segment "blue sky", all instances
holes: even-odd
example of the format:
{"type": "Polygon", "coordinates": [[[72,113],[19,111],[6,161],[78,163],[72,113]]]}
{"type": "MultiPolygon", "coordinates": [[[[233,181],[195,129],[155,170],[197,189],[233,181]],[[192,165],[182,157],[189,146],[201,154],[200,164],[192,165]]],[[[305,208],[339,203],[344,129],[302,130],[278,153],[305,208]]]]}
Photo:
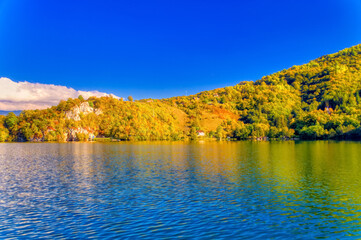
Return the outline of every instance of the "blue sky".
{"type": "Polygon", "coordinates": [[[40,0],[0,0],[0,76],[9,78],[15,81],[26,81],[36,83],[61,85],[78,90],[86,91],[95,90],[114,94],[121,97],[132,95],[135,99],[146,98],[161,98],[195,93],[220,87],[234,85],[243,80],[256,80],[264,76],[292,66],[302,64],[320,56],[334,52],[361,43],[361,3],[357,0],[338,0],[268,1],[264,0],[246,1],[212,1],[184,0],[180,1],[162,0],[145,1],[73,0],[52,1],[40,0]]]}

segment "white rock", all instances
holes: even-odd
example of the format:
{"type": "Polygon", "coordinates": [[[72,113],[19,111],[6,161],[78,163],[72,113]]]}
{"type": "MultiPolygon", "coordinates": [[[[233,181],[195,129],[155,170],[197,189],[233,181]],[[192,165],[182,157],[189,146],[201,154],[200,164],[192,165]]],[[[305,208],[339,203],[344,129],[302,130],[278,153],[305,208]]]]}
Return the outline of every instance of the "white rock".
{"type": "Polygon", "coordinates": [[[66,118],[76,120],[74,121],[78,121],[81,120],[80,115],[81,113],[85,115],[93,112],[94,113],[97,115],[102,114],[102,111],[99,109],[94,109],[92,106],[91,108],[88,102],[84,102],[79,106],[77,106],[72,109],[73,110],[67,111],[65,112],[66,118]]]}

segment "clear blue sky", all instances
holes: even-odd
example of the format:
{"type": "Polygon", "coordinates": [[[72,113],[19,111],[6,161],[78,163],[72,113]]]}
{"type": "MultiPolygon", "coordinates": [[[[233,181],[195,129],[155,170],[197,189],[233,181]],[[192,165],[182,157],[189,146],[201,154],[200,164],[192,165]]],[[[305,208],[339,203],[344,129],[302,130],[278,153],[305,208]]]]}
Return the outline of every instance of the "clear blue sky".
{"type": "Polygon", "coordinates": [[[73,0],[50,1],[46,0],[0,0],[0,76],[10,78],[15,81],[24,81],[63,85],[79,90],[97,90],[111,93],[123,97],[130,95],[137,99],[144,98],[159,98],[196,93],[204,90],[233,85],[245,80],[256,80],[265,75],[296,65],[302,64],[320,56],[330,53],[361,43],[361,4],[359,0],[295,0],[212,1],[184,0],[180,1],[164,0],[141,1],[73,0]]]}

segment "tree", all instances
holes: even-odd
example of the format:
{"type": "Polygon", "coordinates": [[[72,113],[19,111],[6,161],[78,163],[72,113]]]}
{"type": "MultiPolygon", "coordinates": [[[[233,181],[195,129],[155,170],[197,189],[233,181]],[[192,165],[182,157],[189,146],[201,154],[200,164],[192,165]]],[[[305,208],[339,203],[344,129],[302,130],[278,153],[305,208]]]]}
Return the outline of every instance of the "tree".
{"type": "Polygon", "coordinates": [[[132,96],[128,96],[128,100],[131,102],[133,102],[133,97],[132,96]]]}
{"type": "Polygon", "coordinates": [[[323,127],[318,124],[312,126],[306,127],[308,126],[303,127],[301,131],[300,132],[300,137],[303,139],[320,139],[324,137],[325,133],[325,131],[323,127]]]}
{"type": "Polygon", "coordinates": [[[222,139],[224,136],[224,132],[223,127],[219,125],[216,130],[215,137],[216,135],[217,140],[222,140],[222,139]]]}
{"type": "Polygon", "coordinates": [[[6,141],[9,135],[9,131],[8,130],[4,128],[0,128],[0,142],[2,142],[6,141]]]}
{"type": "Polygon", "coordinates": [[[191,127],[189,135],[190,135],[190,139],[192,140],[195,140],[197,137],[197,131],[195,127],[191,127]]]}
{"type": "Polygon", "coordinates": [[[5,127],[9,129],[10,129],[10,130],[15,128],[18,122],[18,117],[12,112],[10,112],[6,117],[4,123],[5,123],[5,127]]]}

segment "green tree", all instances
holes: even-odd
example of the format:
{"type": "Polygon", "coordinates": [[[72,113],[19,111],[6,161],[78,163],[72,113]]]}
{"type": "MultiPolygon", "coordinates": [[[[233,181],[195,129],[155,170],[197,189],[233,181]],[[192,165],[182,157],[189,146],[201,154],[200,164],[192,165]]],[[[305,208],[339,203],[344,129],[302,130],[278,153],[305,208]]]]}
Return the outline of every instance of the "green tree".
{"type": "Polygon", "coordinates": [[[197,131],[195,127],[191,127],[189,135],[191,140],[193,140],[197,139],[197,131]]]}
{"type": "Polygon", "coordinates": [[[5,123],[5,127],[9,129],[12,129],[17,125],[18,121],[18,117],[12,112],[10,112],[6,117],[4,123],[5,123]]]}
{"type": "Polygon", "coordinates": [[[222,126],[218,126],[216,130],[215,137],[218,139],[216,140],[221,140],[225,137],[224,135],[224,131],[222,126]]]}

